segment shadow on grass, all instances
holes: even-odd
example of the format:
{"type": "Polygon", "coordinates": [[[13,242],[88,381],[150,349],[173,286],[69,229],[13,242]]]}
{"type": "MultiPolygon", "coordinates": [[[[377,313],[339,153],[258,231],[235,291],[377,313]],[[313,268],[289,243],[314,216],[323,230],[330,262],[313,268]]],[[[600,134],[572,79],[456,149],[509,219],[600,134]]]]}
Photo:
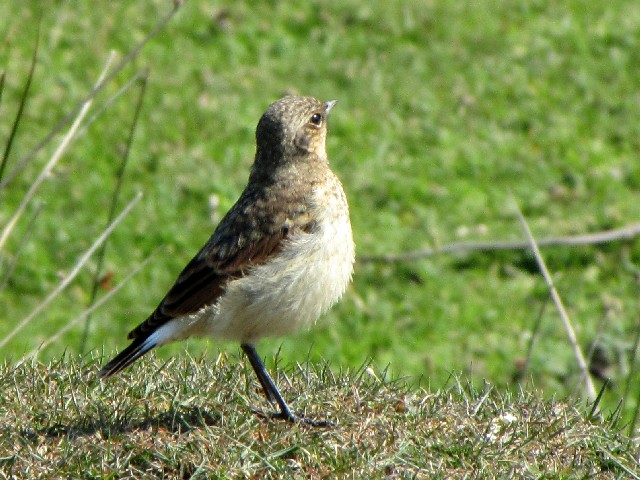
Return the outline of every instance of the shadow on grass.
{"type": "MultiPolygon", "coordinates": [[[[189,406],[187,407],[172,407],[167,411],[154,415],[148,409],[145,418],[137,420],[126,418],[108,418],[101,414],[96,417],[84,418],[73,424],[58,423],[40,429],[36,432],[32,430],[30,435],[43,435],[50,438],[61,437],[73,438],[94,435],[99,432],[105,438],[120,434],[141,430],[154,430],[172,434],[180,435],[199,428],[221,424],[221,415],[198,406],[189,406]]],[[[25,429],[24,435],[28,438],[30,429],[25,429]]]]}

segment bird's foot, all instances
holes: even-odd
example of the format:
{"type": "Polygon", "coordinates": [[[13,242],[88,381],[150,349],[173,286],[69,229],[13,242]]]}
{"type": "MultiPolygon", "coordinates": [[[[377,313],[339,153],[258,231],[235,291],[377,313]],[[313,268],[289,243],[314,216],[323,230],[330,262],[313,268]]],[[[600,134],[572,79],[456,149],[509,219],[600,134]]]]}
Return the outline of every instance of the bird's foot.
{"type": "Polygon", "coordinates": [[[294,423],[303,423],[315,427],[326,428],[331,427],[335,427],[335,423],[327,420],[316,420],[312,419],[302,416],[297,416],[289,412],[281,412],[277,413],[272,413],[271,416],[273,418],[282,419],[294,423]]]}
{"type": "Polygon", "coordinates": [[[311,419],[301,415],[295,415],[289,411],[274,412],[267,414],[263,413],[265,412],[254,411],[259,415],[265,418],[277,419],[284,420],[291,423],[302,423],[313,427],[324,428],[329,428],[337,426],[335,423],[327,420],[317,420],[311,419]]]}

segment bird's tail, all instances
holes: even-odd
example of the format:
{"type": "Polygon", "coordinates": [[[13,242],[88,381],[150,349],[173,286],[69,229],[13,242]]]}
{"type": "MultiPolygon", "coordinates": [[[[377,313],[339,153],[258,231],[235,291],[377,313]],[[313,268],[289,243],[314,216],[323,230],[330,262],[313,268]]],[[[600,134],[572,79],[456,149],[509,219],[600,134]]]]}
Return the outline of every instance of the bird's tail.
{"type": "Polygon", "coordinates": [[[145,338],[137,338],[132,343],[109,362],[100,370],[99,375],[101,377],[108,377],[121,371],[153,348],[158,345],[158,342],[149,337],[145,338]]]}

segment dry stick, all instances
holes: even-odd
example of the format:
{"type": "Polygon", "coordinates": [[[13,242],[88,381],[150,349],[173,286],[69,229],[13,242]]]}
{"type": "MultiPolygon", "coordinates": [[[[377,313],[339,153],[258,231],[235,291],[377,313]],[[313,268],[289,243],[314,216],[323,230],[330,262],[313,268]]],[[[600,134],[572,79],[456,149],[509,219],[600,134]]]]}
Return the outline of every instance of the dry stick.
{"type": "Polygon", "coordinates": [[[149,262],[153,255],[150,255],[139,265],[124,278],[121,282],[102,297],[91,306],[83,311],[80,315],[71,321],[38,347],[34,349],[23,357],[19,362],[23,362],[35,356],[40,352],[56,341],[72,328],[94,312],[107,301],[111,298],[141,270],[149,262]]]}
{"type": "Polygon", "coordinates": [[[24,157],[19,162],[7,176],[7,178],[0,180],[0,190],[10,183],[25,167],[44,146],[66,125],[75,117],[82,108],[83,104],[93,99],[104,87],[108,83],[127,65],[132,61],[149,41],[158,34],[177,12],[181,5],[186,2],[180,1],[174,1],[174,8],[158,22],[147,36],[146,36],[118,63],[104,80],[95,86],[85,97],[68,115],[58,122],[40,142],[24,157]]]}
{"type": "Polygon", "coordinates": [[[21,238],[17,247],[13,253],[13,257],[6,270],[3,275],[3,277],[0,281],[0,293],[4,290],[9,282],[15,268],[18,263],[19,257],[26,245],[28,240],[30,239],[30,235],[40,214],[43,210],[44,204],[39,204],[36,208],[21,238]]]}
{"type": "Polygon", "coordinates": [[[553,281],[539,250],[538,246],[523,215],[523,214],[514,198],[517,213],[523,229],[526,235],[541,272],[546,282],[553,300],[559,313],[564,325],[585,383],[585,387],[587,395],[591,403],[595,402],[597,395],[583,354],[578,344],[576,336],[568,315],[564,307],[561,299],[554,285],[553,281]]]}
{"type": "Polygon", "coordinates": [[[81,129],[77,133],[76,137],[81,137],[96,120],[113,104],[137,81],[142,78],[146,81],[146,77],[148,77],[149,68],[140,68],[135,74],[130,77],[128,81],[124,84],[109,98],[98,108],[96,108],[94,114],[88,118],[81,129]]]}
{"type": "Polygon", "coordinates": [[[541,306],[538,316],[535,321],[531,336],[528,343],[526,356],[525,359],[521,374],[521,378],[525,381],[527,376],[532,357],[534,344],[540,332],[540,328],[542,324],[542,320],[548,304],[549,297],[546,297],[544,301],[541,306]]]}
{"type": "MultiPolygon", "coordinates": [[[[0,238],[0,250],[1,252],[6,241],[39,187],[49,175],[51,171],[57,163],[67,148],[77,131],[81,123],[88,111],[93,101],[92,97],[84,103],[71,127],[54,153],[49,161],[42,170],[39,175],[29,188],[17,210],[11,219],[5,227],[0,238]]],[[[115,55],[111,54],[108,59],[105,66],[98,79],[97,86],[102,82],[115,55]]]]}
{"type": "MultiPolygon", "coordinates": [[[[20,100],[17,112],[15,116],[14,122],[6,143],[2,158],[0,162],[0,179],[2,179],[12,147],[14,140],[15,140],[20,122],[23,117],[24,111],[34,75],[37,58],[37,54],[39,49],[40,37],[40,32],[41,22],[39,22],[36,37],[36,41],[32,58],[32,62],[20,100]]],[[[4,75],[3,73],[0,83],[0,98],[4,83],[4,75]]]]}
{"type": "Polygon", "coordinates": [[[4,71],[0,73],[0,107],[2,104],[2,98],[4,90],[5,81],[6,77],[6,73],[4,71]]]}
{"type": "MultiPolygon", "coordinates": [[[[106,223],[110,223],[115,215],[120,193],[124,179],[124,174],[128,161],[140,113],[148,79],[148,69],[146,73],[142,78],[142,82],[137,102],[132,123],[130,127],[125,150],[122,156],[122,161],[119,169],[116,175],[116,184],[112,196],[106,223]]],[[[105,241],[97,255],[97,263],[94,274],[93,281],[93,285],[89,301],[89,306],[94,302],[97,296],[106,253],[107,242],[105,241]]],[[[80,342],[79,352],[84,352],[90,331],[92,316],[87,314],[84,330],[80,342]]]]}
{"type": "MultiPolygon", "coordinates": [[[[515,250],[522,250],[530,247],[530,243],[526,241],[498,241],[494,242],[461,242],[446,244],[440,247],[423,249],[396,254],[382,255],[366,255],[358,257],[359,262],[398,262],[415,260],[445,253],[460,253],[476,251],[515,250]]],[[[537,241],[538,247],[555,246],[570,246],[599,244],[613,241],[630,239],[640,235],[640,224],[633,224],[617,229],[607,230],[590,234],[562,237],[552,237],[537,241]]]]}
{"type": "Polygon", "coordinates": [[[607,312],[605,311],[602,315],[597,325],[595,330],[595,334],[590,343],[589,347],[587,351],[586,358],[588,360],[588,364],[592,365],[594,354],[600,343],[600,341],[604,334],[606,325],[608,320],[607,317],[607,312]]]}
{"type": "MultiPolygon", "coordinates": [[[[139,70],[120,88],[98,108],[96,108],[92,116],[89,117],[77,131],[72,140],[74,142],[83,135],[84,135],[91,125],[121,96],[137,81],[144,75],[148,75],[148,68],[144,68],[139,70]]],[[[110,55],[116,55],[116,51],[112,51],[110,55]]]]}
{"type": "Polygon", "coordinates": [[[45,300],[41,303],[26,317],[5,337],[0,342],[0,349],[6,345],[15,335],[39,314],[67,287],[79,272],[84,265],[98,248],[109,236],[115,228],[124,218],[141,198],[143,193],[138,193],[123,210],[120,214],[104,231],[87,251],[83,254],[67,277],[49,294],[45,300]]]}

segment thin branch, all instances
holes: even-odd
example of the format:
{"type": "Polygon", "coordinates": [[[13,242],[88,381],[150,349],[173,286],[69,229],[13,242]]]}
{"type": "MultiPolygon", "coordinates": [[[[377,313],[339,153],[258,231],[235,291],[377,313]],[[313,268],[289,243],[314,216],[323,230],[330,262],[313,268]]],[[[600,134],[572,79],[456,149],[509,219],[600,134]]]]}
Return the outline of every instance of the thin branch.
{"type": "Polygon", "coordinates": [[[85,103],[92,100],[117,74],[137,56],[140,51],[152,38],[156,36],[173,17],[177,12],[184,2],[182,1],[174,1],[174,8],[158,22],[147,36],[140,41],[114,68],[109,75],[105,77],[103,81],[96,85],[78,104],[70,113],[61,120],[58,123],[26,156],[22,158],[15,168],[0,183],[0,190],[12,181],[25,167],[42,148],[79,113],[85,103]]]}
{"type": "MultiPolygon", "coordinates": [[[[463,253],[477,251],[522,250],[530,248],[530,243],[526,241],[497,241],[495,242],[456,242],[433,248],[428,248],[396,254],[380,255],[365,255],[357,257],[359,262],[384,262],[389,263],[410,261],[442,254],[463,253]]],[[[563,237],[551,237],[537,241],[538,247],[559,246],[572,246],[600,244],[615,241],[628,240],[640,235],[640,224],[632,224],[621,228],[602,231],[589,234],[563,237]]]]}
{"type": "Polygon", "coordinates": [[[37,206],[24,232],[16,249],[13,254],[13,257],[6,270],[0,283],[0,292],[2,292],[6,287],[17,264],[20,254],[25,247],[32,231],[35,225],[36,221],[44,206],[44,203],[37,206]]]}
{"type": "Polygon", "coordinates": [[[541,306],[532,331],[531,336],[528,343],[526,356],[524,362],[520,376],[525,382],[526,380],[531,362],[535,342],[539,336],[541,329],[542,322],[546,308],[549,302],[549,297],[545,297],[545,299],[541,306]]]}
{"type": "Polygon", "coordinates": [[[514,198],[517,213],[523,229],[526,235],[541,272],[546,282],[553,300],[562,320],[584,381],[586,393],[589,399],[590,403],[595,403],[597,396],[593,382],[591,378],[585,358],[578,343],[576,335],[568,315],[560,297],[554,285],[553,281],[538,247],[537,243],[532,234],[528,224],[514,198]]]}
{"type": "Polygon", "coordinates": [[[0,74],[0,107],[2,104],[2,98],[4,90],[6,75],[5,71],[2,71],[0,74]]]}
{"type": "MultiPolygon", "coordinates": [[[[34,75],[36,66],[40,40],[40,34],[41,22],[39,22],[36,37],[36,41],[32,58],[31,66],[27,78],[20,100],[19,106],[12,127],[11,131],[7,140],[0,165],[0,178],[1,180],[8,161],[8,159],[11,149],[17,133],[18,127],[23,116],[24,111],[34,75]]],[[[2,76],[2,88],[4,84],[4,73],[2,76]]]]}
{"type": "MultiPolygon", "coordinates": [[[[3,249],[4,245],[27,206],[40,186],[48,176],[67,148],[78,129],[89,109],[92,103],[93,99],[88,99],[82,106],[74,122],[56,150],[37,178],[31,185],[28,191],[23,198],[17,210],[0,235],[0,251],[3,249]]],[[[99,84],[106,74],[113,58],[111,54],[97,82],[99,84]]]]}
{"type": "Polygon", "coordinates": [[[6,336],[0,342],[0,349],[4,347],[17,333],[29,323],[49,305],[71,282],[77,275],[84,265],[98,248],[109,236],[115,228],[125,217],[138,202],[143,195],[139,192],[129,203],[115,220],[109,226],[95,241],[91,247],[83,254],[66,278],[49,294],[45,300],[41,303],[26,317],[6,336]]]}
{"type": "Polygon", "coordinates": [[[140,69],[133,75],[109,98],[102,103],[100,107],[95,109],[95,111],[91,117],[89,117],[77,134],[76,137],[81,137],[94,122],[112,105],[126,92],[128,91],[131,86],[142,78],[146,83],[148,75],[148,68],[145,67],[140,69]]]}
{"type": "MultiPolygon", "coordinates": [[[[125,150],[122,156],[121,164],[116,176],[116,183],[112,196],[106,223],[109,224],[113,219],[116,213],[117,206],[124,179],[124,173],[129,160],[129,156],[139,118],[146,89],[148,77],[148,70],[143,77],[136,105],[132,122],[130,126],[125,150]]],[[[88,305],[90,306],[95,300],[97,296],[100,283],[99,279],[102,273],[106,252],[107,242],[105,242],[100,249],[97,256],[97,263],[93,280],[93,285],[88,305]]],[[[84,330],[81,338],[79,351],[83,354],[89,336],[92,316],[87,314],[84,330]]]]}
{"type": "Polygon", "coordinates": [[[146,266],[153,256],[153,254],[148,257],[132,271],[115,287],[108,292],[92,305],[84,311],[77,317],[68,323],[55,334],[44,342],[38,347],[34,349],[23,357],[19,362],[23,362],[36,355],[53,343],[59,340],[62,336],[88,316],[92,314],[111,298],[143,268],[146,266]]]}

